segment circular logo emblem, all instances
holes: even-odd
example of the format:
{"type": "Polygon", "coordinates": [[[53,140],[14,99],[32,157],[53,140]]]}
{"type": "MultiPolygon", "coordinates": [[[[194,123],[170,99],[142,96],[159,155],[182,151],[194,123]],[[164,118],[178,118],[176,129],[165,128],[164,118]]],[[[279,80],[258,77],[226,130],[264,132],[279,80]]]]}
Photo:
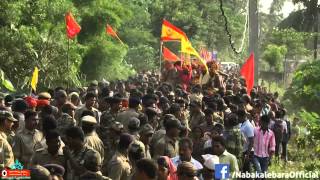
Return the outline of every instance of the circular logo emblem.
{"type": "Polygon", "coordinates": [[[2,174],[2,177],[6,177],[7,175],[7,171],[5,170],[3,170],[1,174],[2,174]]]}

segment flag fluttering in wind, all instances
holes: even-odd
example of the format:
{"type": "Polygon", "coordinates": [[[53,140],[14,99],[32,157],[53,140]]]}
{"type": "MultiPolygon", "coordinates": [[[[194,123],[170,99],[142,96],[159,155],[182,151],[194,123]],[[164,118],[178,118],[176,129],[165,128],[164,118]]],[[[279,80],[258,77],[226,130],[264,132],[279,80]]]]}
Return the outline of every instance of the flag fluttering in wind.
{"type": "Polygon", "coordinates": [[[34,70],[31,81],[31,86],[34,91],[36,91],[38,80],[38,75],[39,71],[37,67],[35,67],[34,70]]]}
{"type": "Polygon", "coordinates": [[[179,60],[179,57],[172,52],[167,48],[164,46],[163,47],[163,56],[164,60],[174,62],[179,60]]]}
{"type": "Polygon", "coordinates": [[[66,30],[68,38],[72,39],[73,38],[80,32],[81,28],[80,26],[76,21],[73,16],[71,12],[67,12],[65,16],[66,26],[66,30]]]}
{"type": "Polygon", "coordinates": [[[116,31],[114,31],[112,27],[108,24],[107,23],[106,29],[106,33],[111,36],[118,39],[120,42],[120,43],[124,45],[124,44],[117,34],[116,31]]]}
{"type": "Polygon", "coordinates": [[[249,95],[252,89],[253,89],[254,83],[254,55],[255,54],[251,53],[249,58],[247,60],[243,65],[241,69],[240,74],[244,77],[246,81],[247,92],[249,95]]]}
{"type": "Polygon", "coordinates": [[[167,20],[163,20],[162,27],[161,36],[161,40],[164,41],[168,41],[179,40],[179,41],[183,39],[187,39],[187,37],[185,33],[180,29],[175,26],[168,21],[167,20]]]}
{"type": "Polygon", "coordinates": [[[208,74],[208,71],[209,73],[208,68],[206,64],[206,62],[199,54],[192,46],[191,42],[187,39],[182,39],[181,44],[181,52],[193,55],[197,57],[200,61],[202,65],[204,65],[207,71],[208,74]]]}

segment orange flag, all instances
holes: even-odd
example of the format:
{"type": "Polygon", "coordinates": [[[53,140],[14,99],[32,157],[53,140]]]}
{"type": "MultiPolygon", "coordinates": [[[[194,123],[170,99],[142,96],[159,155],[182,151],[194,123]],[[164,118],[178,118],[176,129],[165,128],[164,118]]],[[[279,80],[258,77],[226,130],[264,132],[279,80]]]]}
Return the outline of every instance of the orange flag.
{"type": "Polygon", "coordinates": [[[179,57],[172,52],[167,48],[164,46],[163,47],[163,54],[164,60],[174,62],[179,60],[179,57]]]}
{"type": "Polygon", "coordinates": [[[179,41],[183,39],[188,39],[185,33],[181,30],[172,24],[168,21],[167,20],[163,20],[161,35],[161,39],[162,41],[166,41],[179,40],[179,41]]]}
{"type": "Polygon", "coordinates": [[[254,55],[255,54],[251,53],[249,58],[247,60],[243,65],[241,69],[240,74],[244,77],[246,81],[247,92],[249,95],[252,89],[253,89],[254,83],[254,55]]]}
{"type": "Polygon", "coordinates": [[[109,24],[107,24],[106,29],[106,33],[111,36],[116,38],[122,43],[120,44],[124,44],[118,36],[117,34],[109,24]]]}
{"type": "Polygon", "coordinates": [[[66,30],[68,38],[72,39],[73,38],[80,32],[81,28],[80,26],[76,21],[73,16],[71,12],[67,12],[65,16],[66,26],[66,30]]]}

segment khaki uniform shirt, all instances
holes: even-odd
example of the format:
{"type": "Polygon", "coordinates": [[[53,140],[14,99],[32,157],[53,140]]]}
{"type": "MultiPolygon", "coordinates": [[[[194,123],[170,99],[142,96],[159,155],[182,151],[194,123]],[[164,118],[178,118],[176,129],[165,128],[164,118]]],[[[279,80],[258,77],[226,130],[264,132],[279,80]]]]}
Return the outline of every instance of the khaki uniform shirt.
{"type": "Polygon", "coordinates": [[[34,154],[31,159],[31,165],[40,165],[42,166],[46,164],[56,164],[60,165],[64,167],[67,167],[67,162],[64,156],[60,151],[55,155],[50,154],[47,149],[40,149],[42,150],[37,150],[34,154]]]}
{"type": "Polygon", "coordinates": [[[129,162],[129,158],[119,152],[115,152],[117,153],[113,156],[108,165],[108,177],[114,180],[129,180],[131,176],[132,168],[129,162]]]}
{"type": "Polygon", "coordinates": [[[204,122],[204,118],[205,114],[201,111],[198,113],[191,113],[190,117],[190,121],[191,129],[192,129],[197,126],[198,126],[204,122]]]}
{"type": "Polygon", "coordinates": [[[100,126],[103,127],[108,127],[110,126],[112,122],[116,121],[117,115],[118,117],[119,112],[114,113],[109,111],[106,111],[102,113],[101,117],[100,126]]]}
{"type": "Polygon", "coordinates": [[[171,158],[172,158],[178,155],[178,141],[175,140],[168,137],[169,136],[164,136],[166,137],[161,138],[155,146],[153,150],[153,159],[157,159],[161,156],[167,156],[171,158]]]}
{"type": "Polygon", "coordinates": [[[19,160],[24,166],[28,168],[30,164],[30,161],[32,156],[35,151],[35,146],[37,143],[41,143],[43,136],[42,132],[36,129],[32,131],[28,130],[24,128],[23,130],[16,135],[14,139],[13,146],[12,146],[15,158],[19,160]]]}
{"type": "Polygon", "coordinates": [[[57,119],[57,131],[60,132],[61,136],[63,137],[65,136],[65,132],[67,128],[72,127],[76,125],[76,120],[72,118],[69,114],[65,113],[63,113],[61,117],[57,119]]]}
{"type": "MultiPolygon", "coordinates": [[[[82,150],[77,153],[74,153],[74,152],[71,154],[73,159],[79,164],[77,165],[83,166],[85,162],[85,159],[89,156],[91,157],[98,156],[96,151],[86,146],[84,146],[82,150]]],[[[68,165],[68,171],[67,179],[74,180],[78,180],[81,174],[77,174],[77,172],[72,168],[70,163],[68,161],[67,167],[68,165]]],[[[98,161],[100,161],[99,159],[98,161]]],[[[84,173],[83,171],[82,173],[84,173]]]]}
{"type": "Polygon", "coordinates": [[[104,159],[104,145],[103,143],[96,133],[97,132],[92,132],[94,133],[90,133],[85,135],[84,144],[89,147],[98,152],[100,155],[102,162],[104,159]]]}
{"type": "Polygon", "coordinates": [[[12,149],[12,148],[9,143],[8,143],[6,134],[4,132],[0,132],[0,169],[4,168],[5,167],[9,167],[14,164],[14,155],[12,149]]]}
{"type": "Polygon", "coordinates": [[[139,113],[135,110],[133,109],[129,109],[123,112],[119,113],[116,119],[116,121],[117,121],[123,124],[125,130],[128,131],[128,124],[129,120],[131,117],[135,117],[137,118],[139,117],[139,113]]]}

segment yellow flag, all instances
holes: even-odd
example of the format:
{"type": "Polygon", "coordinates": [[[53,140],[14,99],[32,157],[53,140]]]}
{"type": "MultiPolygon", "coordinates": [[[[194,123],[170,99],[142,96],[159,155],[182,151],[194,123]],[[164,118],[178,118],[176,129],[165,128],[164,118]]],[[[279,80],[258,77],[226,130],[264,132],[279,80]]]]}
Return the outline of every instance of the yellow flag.
{"type": "Polygon", "coordinates": [[[38,73],[39,71],[37,67],[35,67],[32,77],[31,84],[31,86],[34,91],[36,91],[36,89],[38,81],[38,73]]]}
{"type": "Polygon", "coordinates": [[[192,46],[191,42],[187,39],[183,38],[185,39],[182,39],[181,44],[181,52],[189,54],[196,56],[205,67],[207,71],[208,74],[208,71],[209,73],[208,68],[206,64],[206,62],[198,53],[192,46]]]}

